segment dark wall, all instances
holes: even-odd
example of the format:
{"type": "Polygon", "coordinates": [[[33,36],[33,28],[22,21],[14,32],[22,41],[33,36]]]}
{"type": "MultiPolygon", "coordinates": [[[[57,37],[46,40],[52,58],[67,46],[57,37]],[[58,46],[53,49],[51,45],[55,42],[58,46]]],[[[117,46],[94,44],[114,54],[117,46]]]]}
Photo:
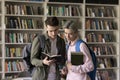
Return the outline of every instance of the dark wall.
{"type": "Polygon", "coordinates": [[[86,0],[86,3],[92,3],[105,4],[119,4],[119,0],[86,0]]]}
{"type": "MultiPolygon", "coordinates": [[[[119,0],[86,0],[86,3],[92,3],[105,4],[119,4],[119,0]]],[[[51,2],[72,2],[79,3],[83,3],[83,0],[48,0],[51,2]]]]}

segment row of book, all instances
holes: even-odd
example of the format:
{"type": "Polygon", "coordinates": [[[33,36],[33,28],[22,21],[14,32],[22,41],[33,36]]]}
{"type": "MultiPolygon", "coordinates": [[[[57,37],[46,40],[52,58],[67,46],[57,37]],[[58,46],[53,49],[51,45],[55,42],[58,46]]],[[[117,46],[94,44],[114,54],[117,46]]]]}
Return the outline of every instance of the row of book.
{"type": "Polygon", "coordinates": [[[31,18],[26,19],[28,18],[14,17],[6,17],[6,22],[5,20],[6,24],[6,28],[10,28],[21,29],[43,29],[43,21],[42,23],[41,19],[36,18],[30,19],[31,18]]]}
{"type": "MultiPolygon", "coordinates": [[[[5,20],[6,24],[6,28],[10,29],[8,28],[17,29],[43,29],[44,27],[43,28],[43,23],[41,19],[37,18],[29,18],[15,17],[7,17],[5,18],[6,22],[5,20]]],[[[59,25],[62,30],[64,24],[65,24],[66,21],[71,20],[69,19],[59,19],[59,23],[60,21],[59,25]]],[[[78,19],[70,19],[72,20],[77,22],[78,24],[77,25],[79,26],[77,26],[80,30],[81,24],[81,23],[78,19]]]]}
{"type": "Polygon", "coordinates": [[[36,33],[6,33],[5,36],[5,42],[8,43],[29,43],[33,41],[33,38],[38,34],[36,33]]]}
{"type": "Polygon", "coordinates": [[[116,17],[116,13],[114,12],[116,12],[113,6],[111,8],[110,6],[108,7],[105,6],[104,8],[104,6],[100,7],[95,6],[97,7],[93,7],[87,6],[86,11],[86,16],[93,17],[116,17]]]}
{"type": "Polygon", "coordinates": [[[116,49],[114,45],[97,45],[93,46],[90,46],[90,47],[94,52],[95,54],[99,56],[104,55],[116,55],[116,53],[115,49],[116,49]]]}
{"type": "MultiPolygon", "coordinates": [[[[0,30],[0,44],[2,41],[2,31],[0,30]]],[[[0,29],[1,29],[1,23],[0,25],[0,29]]],[[[0,18],[0,20],[1,20],[1,19],[0,18]]]]}
{"type": "Polygon", "coordinates": [[[2,57],[2,46],[0,44],[0,57],[2,57]]]}
{"type": "Polygon", "coordinates": [[[102,70],[98,71],[97,69],[96,75],[96,79],[94,80],[116,80],[116,75],[115,71],[111,70],[102,70]]]}
{"type": "Polygon", "coordinates": [[[87,33],[86,36],[86,41],[89,42],[103,42],[101,43],[110,42],[114,42],[115,40],[114,35],[110,33],[99,33],[89,32],[91,33],[87,33]]]}
{"type": "Polygon", "coordinates": [[[23,62],[18,60],[14,61],[16,60],[12,61],[5,61],[5,70],[6,72],[17,71],[24,71],[26,68],[23,62]]]}
{"type": "Polygon", "coordinates": [[[6,47],[6,57],[22,57],[22,49],[24,48],[20,47],[6,47]]]}
{"type": "Polygon", "coordinates": [[[117,23],[115,21],[111,20],[106,20],[92,19],[87,19],[85,23],[85,29],[89,29],[100,30],[117,30],[117,23]]]}
{"type": "MultiPolygon", "coordinates": [[[[2,65],[0,65],[0,71],[1,73],[2,69],[2,65]]],[[[2,63],[1,59],[0,61],[0,64],[2,63]]]]}
{"type": "Polygon", "coordinates": [[[107,57],[103,58],[97,58],[97,68],[106,68],[117,67],[117,63],[115,58],[113,57],[107,57]]]}
{"type": "Polygon", "coordinates": [[[18,4],[6,4],[5,7],[6,12],[5,10],[6,14],[10,14],[21,15],[43,15],[43,7],[39,6],[30,5],[20,4],[22,5],[18,4]]]}
{"type": "Polygon", "coordinates": [[[68,5],[62,6],[64,5],[60,6],[56,6],[48,5],[48,15],[52,15],[61,16],[82,16],[81,10],[82,12],[81,6],[76,6],[68,5]]]}

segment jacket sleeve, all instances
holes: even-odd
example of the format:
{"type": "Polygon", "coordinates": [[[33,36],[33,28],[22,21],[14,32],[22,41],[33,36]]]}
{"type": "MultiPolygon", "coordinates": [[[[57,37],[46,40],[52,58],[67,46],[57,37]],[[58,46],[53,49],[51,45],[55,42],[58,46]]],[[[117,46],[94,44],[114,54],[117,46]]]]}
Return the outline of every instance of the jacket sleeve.
{"type": "Polygon", "coordinates": [[[62,47],[61,54],[62,52],[63,62],[62,60],[63,64],[64,65],[65,65],[66,57],[66,53],[65,42],[66,41],[62,40],[62,47]]]}
{"type": "Polygon", "coordinates": [[[64,39],[63,39],[59,37],[58,38],[57,42],[58,54],[61,54],[62,56],[61,65],[62,67],[65,66],[66,56],[66,52],[65,43],[64,39]]]}
{"type": "Polygon", "coordinates": [[[82,65],[77,65],[79,66],[72,65],[71,71],[72,70],[74,72],[84,73],[92,71],[94,68],[94,66],[91,55],[90,56],[90,52],[87,46],[83,43],[82,42],[80,46],[79,46],[82,53],[83,51],[84,56],[85,54],[84,60],[84,64],[82,65]]]}
{"type": "Polygon", "coordinates": [[[37,37],[33,40],[32,44],[31,53],[31,61],[32,65],[39,66],[43,66],[42,60],[39,59],[41,58],[37,58],[41,56],[39,56],[40,54],[40,43],[38,37],[37,37]]]}

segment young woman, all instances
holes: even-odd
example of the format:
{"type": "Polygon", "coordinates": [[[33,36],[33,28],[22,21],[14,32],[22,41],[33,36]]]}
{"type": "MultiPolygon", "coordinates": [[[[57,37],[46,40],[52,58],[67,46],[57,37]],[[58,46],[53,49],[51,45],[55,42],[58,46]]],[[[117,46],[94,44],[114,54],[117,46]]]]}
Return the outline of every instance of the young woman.
{"type": "Polygon", "coordinates": [[[69,44],[69,47],[67,51],[67,60],[66,64],[68,71],[67,75],[66,80],[74,80],[72,79],[77,80],[91,80],[87,73],[88,72],[92,71],[94,68],[94,67],[90,53],[88,48],[85,43],[81,43],[80,46],[77,47],[79,47],[81,52],[83,53],[84,57],[83,62],[84,60],[84,63],[76,66],[77,65],[72,65],[71,60],[71,52],[75,52],[76,51],[75,48],[75,42],[76,44],[77,40],[81,39],[79,37],[79,33],[77,27],[76,23],[77,25],[77,23],[73,21],[67,21],[64,26],[64,29],[65,37],[67,40],[69,44]]]}

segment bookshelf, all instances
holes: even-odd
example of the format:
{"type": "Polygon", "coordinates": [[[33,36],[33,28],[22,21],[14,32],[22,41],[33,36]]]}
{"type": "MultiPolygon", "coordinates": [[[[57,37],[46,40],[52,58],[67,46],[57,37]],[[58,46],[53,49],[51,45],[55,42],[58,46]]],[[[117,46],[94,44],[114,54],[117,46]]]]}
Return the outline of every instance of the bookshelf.
{"type": "Polygon", "coordinates": [[[107,1],[99,0],[78,0],[71,0],[69,3],[68,1],[64,2],[64,0],[44,0],[46,1],[38,0],[0,0],[0,65],[0,79],[11,78],[17,77],[18,74],[24,69],[22,61],[22,50],[25,45],[31,42],[33,38],[36,34],[44,32],[44,20],[48,17],[57,16],[60,22],[60,27],[61,25],[60,31],[60,35],[64,38],[63,34],[62,25],[68,20],[76,20],[79,28],[80,33],[80,37],[88,43],[90,47],[94,51],[97,56],[97,69],[96,80],[102,80],[101,77],[104,80],[110,79],[111,80],[118,80],[120,79],[119,74],[120,76],[120,54],[119,56],[120,50],[120,27],[119,29],[120,22],[120,18],[119,20],[120,14],[120,4],[118,0],[112,2],[112,0],[107,1]],[[106,1],[110,3],[105,3],[106,1]],[[9,68],[5,66],[10,66],[9,68]]]}
{"type": "Polygon", "coordinates": [[[101,4],[103,5],[95,4],[86,4],[86,12],[85,25],[86,25],[85,29],[86,31],[85,36],[86,40],[91,47],[93,49],[97,56],[97,65],[98,69],[97,74],[97,78],[99,79],[102,78],[105,80],[107,80],[107,78],[110,78],[112,80],[117,80],[118,78],[117,74],[119,74],[119,71],[117,71],[119,68],[119,46],[119,35],[116,34],[119,34],[119,29],[118,24],[119,21],[118,16],[119,18],[117,11],[119,6],[117,5],[101,4]],[[99,74],[101,77],[99,78],[99,74]]]}
{"type": "Polygon", "coordinates": [[[0,1],[0,80],[2,77],[2,25],[1,27],[2,23],[1,19],[2,21],[2,10],[1,12],[2,8],[2,5],[1,7],[2,1],[0,1]]]}
{"type": "Polygon", "coordinates": [[[54,2],[47,2],[47,8],[46,6],[47,11],[46,15],[48,15],[45,17],[50,17],[55,15],[56,16],[57,16],[60,22],[60,26],[61,28],[59,29],[62,29],[62,25],[68,20],[75,20],[79,23],[77,24],[81,26],[78,26],[81,31],[83,23],[83,21],[79,18],[82,18],[83,14],[83,6],[85,6],[81,3],[70,3],[56,2],[52,3],[54,2]]]}
{"type": "Polygon", "coordinates": [[[25,70],[24,63],[23,65],[22,58],[22,50],[25,45],[32,42],[34,36],[39,33],[42,33],[44,26],[43,28],[44,12],[44,4],[46,4],[42,1],[37,1],[39,0],[33,1],[21,0],[17,1],[13,0],[6,0],[4,1],[3,2],[4,6],[2,7],[5,9],[4,12],[4,22],[5,26],[4,35],[4,43],[5,41],[4,50],[5,54],[4,55],[4,66],[5,66],[3,75],[4,74],[3,78],[13,78],[17,77],[17,76],[20,72],[25,70]]]}

